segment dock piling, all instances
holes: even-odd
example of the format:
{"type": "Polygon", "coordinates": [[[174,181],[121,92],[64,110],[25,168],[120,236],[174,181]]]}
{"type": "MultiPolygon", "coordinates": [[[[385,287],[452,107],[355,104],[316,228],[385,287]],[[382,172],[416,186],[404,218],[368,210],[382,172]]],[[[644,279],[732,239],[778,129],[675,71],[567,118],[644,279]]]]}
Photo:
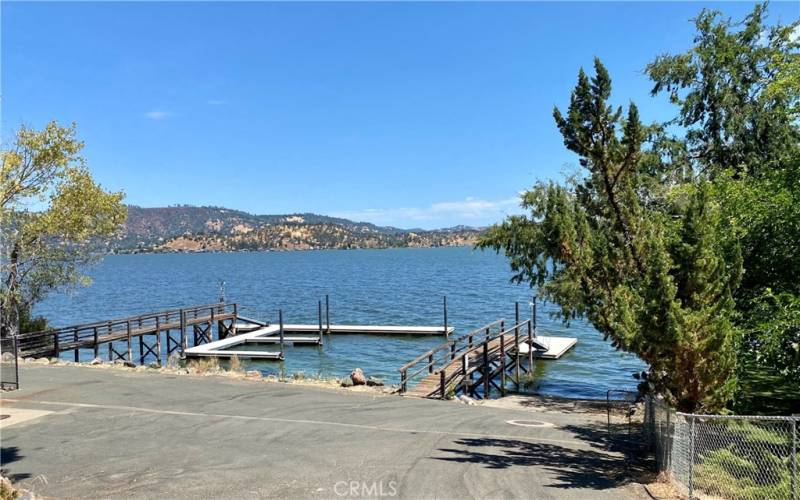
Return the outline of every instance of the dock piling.
{"type": "Polygon", "coordinates": [[[188,347],[187,335],[186,328],[186,316],[185,312],[182,308],[180,311],[180,323],[181,339],[180,352],[182,356],[188,347]]]}
{"type": "Polygon", "coordinates": [[[326,329],[326,333],[330,334],[330,311],[329,296],[327,293],[325,296],[325,307],[326,329]]]}
{"type": "Polygon", "coordinates": [[[323,343],[323,331],[322,308],[322,302],[320,299],[318,302],[318,311],[319,343],[320,347],[323,343]]]}

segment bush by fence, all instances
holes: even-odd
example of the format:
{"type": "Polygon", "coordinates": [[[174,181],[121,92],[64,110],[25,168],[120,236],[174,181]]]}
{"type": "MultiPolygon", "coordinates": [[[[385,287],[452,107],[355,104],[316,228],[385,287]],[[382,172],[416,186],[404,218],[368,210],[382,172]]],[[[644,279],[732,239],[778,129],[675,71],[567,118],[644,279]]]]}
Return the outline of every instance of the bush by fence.
{"type": "Polygon", "coordinates": [[[656,462],[659,470],[667,473],[676,485],[691,497],[701,493],[713,497],[738,500],[785,499],[798,500],[798,478],[797,465],[800,460],[798,445],[798,430],[800,419],[795,417],[721,416],[686,414],[675,411],[658,401],[647,399],[645,427],[655,451],[656,462]]]}

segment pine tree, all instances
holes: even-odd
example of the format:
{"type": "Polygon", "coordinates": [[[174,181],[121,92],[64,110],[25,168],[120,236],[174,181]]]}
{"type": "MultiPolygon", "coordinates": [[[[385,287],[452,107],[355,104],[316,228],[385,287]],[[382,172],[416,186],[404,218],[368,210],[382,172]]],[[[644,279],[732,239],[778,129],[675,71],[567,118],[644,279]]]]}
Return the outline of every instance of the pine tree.
{"type": "Polygon", "coordinates": [[[736,247],[727,239],[719,238],[720,208],[709,198],[707,181],[679,182],[684,164],[663,158],[664,134],[659,127],[642,125],[634,103],[625,112],[608,104],[612,82],[605,67],[596,59],[594,77],[590,78],[581,70],[566,115],[556,108],[553,115],[568,149],[578,155],[582,171],[564,184],[539,183],[523,195],[523,207],[531,212],[526,216],[514,216],[488,230],[477,245],[506,253],[517,280],[530,282],[545,298],[559,304],[563,320],[584,316],[617,348],[637,354],[650,368],[638,376],[642,381],[639,388],[660,394],[683,411],[718,411],[731,396],[735,383],[735,331],[731,319],[733,308],[732,293],[741,278],[741,260],[736,247]]]}

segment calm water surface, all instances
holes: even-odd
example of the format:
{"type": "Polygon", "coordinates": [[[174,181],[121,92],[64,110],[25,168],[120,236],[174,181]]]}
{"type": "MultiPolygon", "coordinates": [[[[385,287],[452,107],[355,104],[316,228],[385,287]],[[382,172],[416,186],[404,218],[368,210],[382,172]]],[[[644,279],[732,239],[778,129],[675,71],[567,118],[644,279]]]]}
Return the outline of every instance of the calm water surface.
{"type": "MultiPolygon", "coordinates": [[[[93,285],[70,294],[54,294],[38,306],[35,313],[45,316],[53,325],[61,326],[216,301],[219,296],[219,281],[224,279],[226,300],[240,304],[241,314],[276,322],[278,308],[282,308],[286,323],[317,323],[317,301],[330,294],[332,324],[442,325],[442,296],[448,296],[448,321],[460,334],[502,317],[513,321],[515,300],[529,314],[530,291],[526,285],[513,285],[509,281],[511,275],[504,257],[467,248],[437,248],[431,249],[347,250],[295,252],[112,255],[89,271],[93,285]]],[[[636,357],[615,351],[588,323],[573,320],[568,328],[548,315],[554,306],[545,304],[539,306],[539,333],[545,335],[578,337],[577,347],[558,361],[539,361],[537,393],[578,397],[604,397],[608,388],[633,388],[636,384],[630,373],[644,368],[636,357]]],[[[287,347],[285,363],[270,361],[248,362],[249,367],[273,373],[282,369],[289,373],[301,371],[308,375],[345,376],[357,365],[368,374],[394,383],[399,379],[397,369],[411,358],[442,342],[444,338],[349,336],[332,336],[324,347],[287,347]]]]}

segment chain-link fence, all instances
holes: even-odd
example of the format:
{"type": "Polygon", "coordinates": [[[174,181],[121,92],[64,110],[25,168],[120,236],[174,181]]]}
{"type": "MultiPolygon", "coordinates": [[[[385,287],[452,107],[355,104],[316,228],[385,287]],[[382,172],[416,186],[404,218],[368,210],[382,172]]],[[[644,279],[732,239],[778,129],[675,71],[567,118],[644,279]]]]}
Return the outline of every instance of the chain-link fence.
{"type": "Polygon", "coordinates": [[[742,500],[781,499],[798,500],[798,432],[800,417],[718,416],[687,414],[676,412],[658,401],[647,400],[646,427],[655,451],[656,462],[659,470],[667,473],[675,484],[691,497],[706,497],[742,500]]]}
{"type": "Polygon", "coordinates": [[[18,339],[14,336],[0,338],[0,389],[6,390],[17,389],[19,388],[18,357],[19,353],[18,339]]]}

